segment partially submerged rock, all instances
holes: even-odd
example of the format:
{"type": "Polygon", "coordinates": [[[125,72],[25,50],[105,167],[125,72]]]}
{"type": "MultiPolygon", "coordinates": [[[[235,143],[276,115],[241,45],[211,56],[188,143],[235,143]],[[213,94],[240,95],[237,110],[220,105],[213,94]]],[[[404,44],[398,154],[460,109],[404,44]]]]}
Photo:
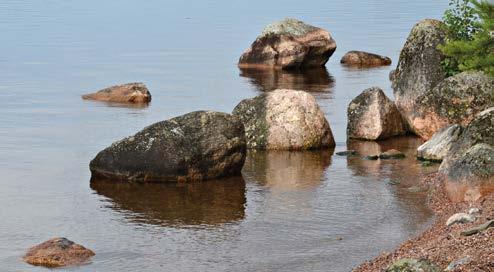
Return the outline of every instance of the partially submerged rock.
{"type": "Polygon", "coordinates": [[[451,126],[444,128],[435,133],[432,138],[420,146],[417,150],[417,158],[424,160],[435,161],[442,161],[443,159],[448,153],[454,143],[458,140],[460,136],[463,131],[463,126],[455,124],[451,126]]]}
{"type": "Polygon", "coordinates": [[[388,57],[362,51],[349,51],[344,55],[340,61],[340,63],[351,66],[366,66],[370,67],[379,66],[384,66],[391,65],[392,60],[388,57]]]}
{"type": "Polygon", "coordinates": [[[126,103],[133,103],[137,104],[142,103],[147,103],[151,101],[151,95],[146,86],[142,83],[127,83],[129,84],[118,85],[103,89],[94,93],[86,94],[81,97],[84,99],[95,100],[107,102],[126,103]]]}
{"type": "Polygon", "coordinates": [[[254,67],[300,68],[315,67],[323,67],[336,49],[336,44],[329,32],[320,28],[305,24],[304,22],[293,19],[286,19],[267,26],[262,33],[253,43],[250,48],[243,53],[239,60],[239,67],[243,68],[254,67]]]}
{"type": "Polygon", "coordinates": [[[398,159],[405,158],[405,154],[402,152],[395,149],[391,149],[381,153],[379,156],[380,159],[398,159]]]}
{"type": "Polygon", "coordinates": [[[385,271],[386,272],[440,272],[441,270],[440,268],[428,260],[422,259],[423,260],[411,259],[402,259],[397,261],[388,267],[385,271]]]}
{"type": "Polygon", "coordinates": [[[85,263],[95,254],[94,252],[65,238],[54,238],[28,249],[30,250],[24,255],[23,260],[28,263],[33,265],[51,267],[58,267],[72,265],[77,265],[85,263]]]}
{"type": "Polygon", "coordinates": [[[472,121],[477,114],[487,108],[494,106],[494,78],[486,75],[481,72],[470,72],[464,72],[448,78],[438,83],[435,87],[430,90],[426,91],[417,97],[414,102],[415,106],[412,113],[408,118],[411,123],[411,128],[415,133],[423,138],[428,139],[439,130],[450,125],[455,124],[466,125],[472,121]]]}
{"type": "Polygon", "coordinates": [[[354,156],[358,155],[358,152],[354,150],[348,150],[344,151],[336,152],[335,154],[339,156],[354,156]]]}
{"type": "Polygon", "coordinates": [[[394,136],[406,134],[406,126],[401,116],[394,103],[390,100],[389,100],[381,89],[377,87],[373,87],[365,90],[358,96],[350,102],[347,111],[348,118],[347,131],[348,138],[371,140],[385,139],[394,136]]]}
{"type": "Polygon", "coordinates": [[[266,93],[250,99],[246,99],[240,102],[234,109],[233,114],[239,118],[244,124],[248,148],[257,149],[298,150],[303,150],[332,147],[335,146],[333,135],[328,122],[313,96],[303,91],[283,90],[277,90],[272,92],[266,93]]]}
{"type": "Polygon", "coordinates": [[[229,176],[239,176],[246,156],[246,144],[243,124],[238,119],[229,114],[209,111],[196,111],[148,126],[133,136],[124,139],[115,143],[97,154],[90,164],[91,173],[96,176],[134,181],[177,181],[181,182],[190,181],[212,179],[229,176]]]}
{"type": "Polygon", "coordinates": [[[446,33],[443,23],[437,20],[427,19],[419,22],[413,27],[401,52],[397,67],[392,77],[392,83],[397,107],[411,125],[415,109],[416,98],[435,87],[440,82],[447,77],[443,69],[441,63],[444,57],[437,45],[444,44],[446,33]]]}

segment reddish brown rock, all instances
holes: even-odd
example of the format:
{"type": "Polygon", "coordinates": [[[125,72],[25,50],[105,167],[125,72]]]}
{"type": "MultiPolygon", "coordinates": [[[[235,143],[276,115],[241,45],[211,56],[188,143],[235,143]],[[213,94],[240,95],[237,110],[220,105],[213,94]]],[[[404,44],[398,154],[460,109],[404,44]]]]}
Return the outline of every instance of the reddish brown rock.
{"type": "Polygon", "coordinates": [[[406,134],[406,127],[401,115],[392,101],[388,99],[382,90],[378,86],[364,90],[361,94],[351,101],[348,107],[347,113],[348,117],[347,134],[349,138],[372,140],[385,139],[394,136],[406,134]]]}
{"type": "Polygon", "coordinates": [[[33,265],[51,267],[57,267],[82,264],[88,262],[91,257],[95,255],[94,252],[65,238],[53,238],[29,249],[23,258],[24,261],[33,265]]]}
{"type": "Polygon", "coordinates": [[[340,61],[340,63],[351,66],[366,66],[370,67],[379,66],[386,66],[391,65],[392,61],[389,57],[382,56],[375,54],[362,51],[349,51],[344,55],[340,61]]]}
{"type": "Polygon", "coordinates": [[[263,32],[253,43],[250,48],[243,53],[239,60],[238,66],[242,68],[260,67],[293,68],[321,67],[325,64],[336,49],[336,44],[329,32],[323,29],[309,25],[294,19],[285,19],[285,20],[269,25],[265,28],[263,32]]]}
{"type": "Polygon", "coordinates": [[[129,84],[118,85],[107,88],[94,93],[86,94],[82,96],[83,99],[103,101],[106,102],[129,103],[133,103],[138,104],[143,103],[147,103],[151,101],[151,95],[146,86],[142,83],[127,83],[129,84]]]}

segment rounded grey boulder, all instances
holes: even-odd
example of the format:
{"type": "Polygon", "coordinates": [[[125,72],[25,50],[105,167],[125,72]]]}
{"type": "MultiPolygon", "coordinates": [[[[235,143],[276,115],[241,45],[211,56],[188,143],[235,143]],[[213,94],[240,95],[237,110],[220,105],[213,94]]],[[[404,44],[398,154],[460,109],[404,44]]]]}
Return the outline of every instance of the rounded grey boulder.
{"type": "Polygon", "coordinates": [[[434,161],[442,161],[443,159],[448,153],[454,143],[458,140],[461,135],[463,131],[463,127],[460,125],[453,125],[442,129],[434,134],[432,138],[417,148],[417,157],[420,159],[434,161]]]}
{"type": "Polygon", "coordinates": [[[417,23],[412,29],[402,50],[401,51],[397,67],[392,77],[392,83],[397,107],[404,116],[409,124],[412,123],[410,118],[413,114],[415,109],[415,101],[417,97],[430,90],[446,77],[441,64],[444,57],[437,46],[444,43],[446,35],[442,22],[430,19],[426,19],[417,23]]]}
{"type": "Polygon", "coordinates": [[[401,115],[394,104],[384,93],[379,87],[374,87],[365,90],[350,102],[347,111],[348,120],[347,129],[347,134],[349,138],[372,140],[385,139],[394,136],[406,134],[406,126],[401,115]]]}
{"type": "Polygon", "coordinates": [[[98,153],[96,157],[90,162],[90,168],[93,176],[134,181],[177,181],[182,182],[200,180],[213,179],[222,177],[239,175],[246,157],[246,144],[243,124],[230,114],[208,111],[196,111],[148,126],[133,136],[114,143],[109,147],[98,153]]]}

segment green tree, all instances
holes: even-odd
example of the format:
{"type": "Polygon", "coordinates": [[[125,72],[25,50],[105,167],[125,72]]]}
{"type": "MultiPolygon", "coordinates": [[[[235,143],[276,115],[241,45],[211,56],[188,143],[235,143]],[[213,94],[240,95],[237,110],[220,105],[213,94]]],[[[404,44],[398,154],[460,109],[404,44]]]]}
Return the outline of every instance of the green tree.
{"type": "MultiPolygon", "coordinates": [[[[494,4],[486,0],[464,0],[459,6],[454,4],[452,9],[445,12],[444,20],[448,30],[448,39],[445,45],[440,47],[441,51],[445,54],[446,58],[443,63],[448,74],[452,75],[462,71],[475,70],[483,71],[488,74],[494,76],[494,4]],[[469,3],[473,4],[470,7],[469,3]]],[[[459,3],[459,0],[452,0],[453,3],[459,3]]]]}

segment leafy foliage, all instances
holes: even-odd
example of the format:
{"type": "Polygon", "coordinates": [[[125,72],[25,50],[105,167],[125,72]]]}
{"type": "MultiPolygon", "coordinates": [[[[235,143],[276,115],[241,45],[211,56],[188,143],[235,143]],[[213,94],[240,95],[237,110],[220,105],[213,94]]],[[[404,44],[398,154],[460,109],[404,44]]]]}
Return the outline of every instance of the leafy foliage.
{"type": "Polygon", "coordinates": [[[479,70],[494,76],[494,4],[486,0],[451,0],[450,4],[451,8],[445,12],[444,19],[448,32],[448,39],[445,45],[440,47],[441,51],[445,54],[446,58],[443,62],[443,66],[449,75],[453,75],[459,72],[471,70],[479,70]]]}

